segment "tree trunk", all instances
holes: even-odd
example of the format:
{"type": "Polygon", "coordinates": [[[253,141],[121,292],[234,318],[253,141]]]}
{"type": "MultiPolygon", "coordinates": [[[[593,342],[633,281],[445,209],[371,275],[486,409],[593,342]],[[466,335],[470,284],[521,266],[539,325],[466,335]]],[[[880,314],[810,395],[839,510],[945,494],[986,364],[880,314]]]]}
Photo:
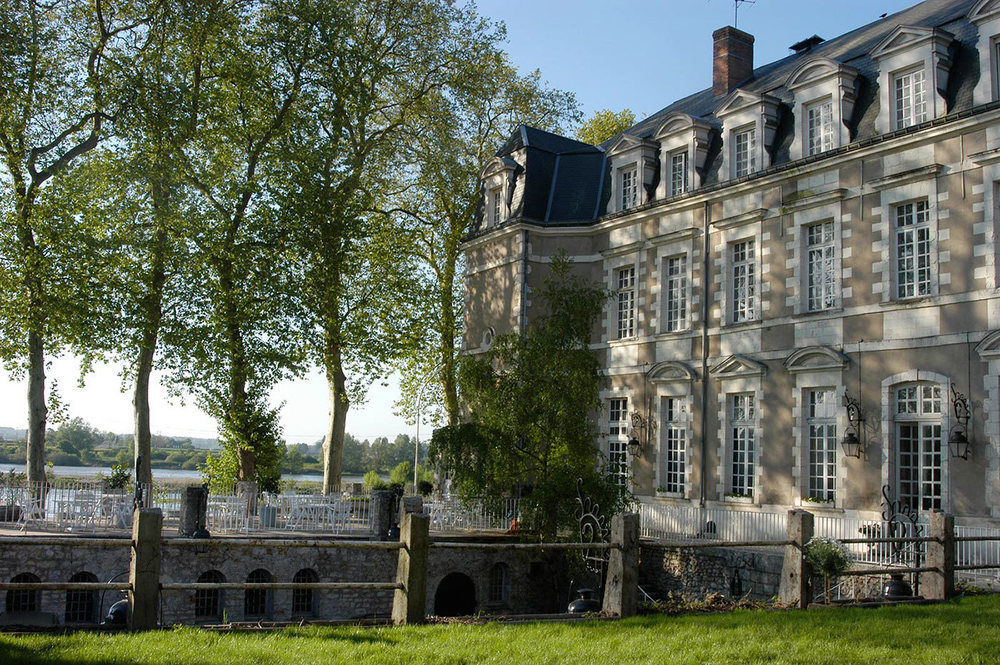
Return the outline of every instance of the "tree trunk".
{"type": "Polygon", "coordinates": [[[28,482],[45,482],[45,441],[47,414],[45,399],[45,363],[43,337],[40,332],[32,330],[28,336],[29,366],[28,401],[29,417],[26,452],[27,474],[28,482]]]}
{"type": "Polygon", "coordinates": [[[340,491],[342,470],[342,456],[347,414],[349,409],[349,402],[346,391],[346,377],[343,369],[341,349],[339,345],[330,340],[326,343],[326,350],[324,362],[328,382],[330,407],[327,428],[323,449],[323,466],[324,470],[323,495],[340,491]]]}

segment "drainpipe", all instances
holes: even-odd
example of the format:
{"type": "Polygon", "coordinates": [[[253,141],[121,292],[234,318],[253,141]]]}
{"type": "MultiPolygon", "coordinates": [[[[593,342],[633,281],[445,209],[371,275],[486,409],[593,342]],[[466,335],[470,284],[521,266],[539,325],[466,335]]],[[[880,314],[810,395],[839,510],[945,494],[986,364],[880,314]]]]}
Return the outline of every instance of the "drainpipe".
{"type": "Polygon", "coordinates": [[[704,507],[707,496],[707,486],[706,481],[707,459],[708,365],[709,322],[710,298],[713,291],[710,284],[710,248],[709,231],[711,211],[710,202],[706,201],[704,205],[703,224],[702,286],[701,310],[702,314],[701,321],[701,384],[702,388],[701,401],[701,445],[699,506],[704,507]]]}
{"type": "Polygon", "coordinates": [[[523,334],[526,330],[527,326],[527,320],[528,270],[529,232],[525,229],[522,233],[522,264],[521,266],[522,276],[520,300],[519,332],[523,334]]]}

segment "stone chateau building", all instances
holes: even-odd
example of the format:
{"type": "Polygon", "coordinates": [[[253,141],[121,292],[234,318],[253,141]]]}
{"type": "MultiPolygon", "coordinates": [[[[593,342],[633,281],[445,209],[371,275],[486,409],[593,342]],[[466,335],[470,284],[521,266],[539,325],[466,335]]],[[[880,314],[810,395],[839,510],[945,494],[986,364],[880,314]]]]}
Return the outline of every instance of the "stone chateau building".
{"type": "Polygon", "coordinates": [[[615,293],[591,342],[605,369],[600,444],[611,472],[645,501],[760,511],[803,505],[846,515],[874,517],[882,505],[881,486],[920,511],[939,507],[974,522],[1000,519],[1000,212],[1000,0],[930,0],[830,40],[814,36],[795,43],[786,59],[754,68],[752,35],[728,26],[715,32],[712,87],[671,104],[598,147],[521,126],[483,170],[483,210],[464,246],[467,264],[466,352],[483,352],[495,335],[523,328],[538,309],[532,297],[556,251],[566,250],[579,270],[615,293]],[[953,390],[968,398],[970,415],[954,408],[953,390]]]}

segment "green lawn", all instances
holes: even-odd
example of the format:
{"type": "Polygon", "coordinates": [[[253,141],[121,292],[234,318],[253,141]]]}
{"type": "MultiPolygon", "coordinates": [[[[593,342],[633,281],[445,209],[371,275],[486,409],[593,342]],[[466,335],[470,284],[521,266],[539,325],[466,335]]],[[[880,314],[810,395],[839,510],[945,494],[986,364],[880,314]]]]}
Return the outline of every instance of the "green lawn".
{"type": "Polygon", "coordinates": [[[949,604],[868,609],[822,609],[805,612],[748,610],[716,615],[644,616],[621,621],[508,625],[436,625],[407,628],[300,628],[268,633],[218,634],[188,628],[133,635],[0,636],[0,663],[135,663],[247,665],[261,663],[580,663],[606,665],[617,663],[832,663],[927,664],[1000,662],[1000,596],[966,598],[949,604]]]}

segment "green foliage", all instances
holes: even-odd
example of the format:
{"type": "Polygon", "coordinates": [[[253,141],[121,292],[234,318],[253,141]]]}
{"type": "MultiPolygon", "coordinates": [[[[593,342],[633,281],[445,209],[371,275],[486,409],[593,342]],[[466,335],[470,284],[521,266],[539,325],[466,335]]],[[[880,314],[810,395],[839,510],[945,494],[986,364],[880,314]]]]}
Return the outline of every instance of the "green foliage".
{"type": "Polygon", "coordinates": [[[412,471],[413,471],[412,463],[408,461],[403,461],[395,466],[390,473],[390,483],[395,484],[400,484],[404,485],[408,482],[412,482],[413,475],[412,471]]]}
{"type": "Polygon", "coordinates": [[[111,473],[106,480],[106,486],[111,489],[123,489],[128,487],[132,477],[131,467],[124,465],[116,464],[111,467],[111,473]]]}
{"type": "Polygon", "coordinates": [[[821,536],[815,536],[805,546],[805,559],[814,569],[825,577],[836,577],[849,569],[854,562],[848,549],[837,539],[821,536]]]}
{"type": "Polygon", "coordinates": [[[583,478],[584,490],[610,512],[620,510],[628,498],[596,464],[601,454],[598,449],[595,416],[599,409],[600,363],[588,346],[591,331],[602,312],[608,294],[573,273],[565,255],[556,257],[540,294],[543,311],[522,334],[499,335],[486,355],[464,358],[459,369],[459,381],[472,421],[435,430],[430,455],[451,473],[452,489],[465,499],[481,497],[492,501],[504,496],[528,496],[522,508],[524,528],[541,532],[544,537],[553,537],[558,529],[574,525],[576,516],[577,478],[583,478]]]}
{"type": "Polygon", "coordinates": [[[388,488],[388,484],[384,482],[376,471],[372,470],[365,473],[363,479],[363,485],[365,489],[370,491],[386,489],[388,488]]]}
{"type": "Polygon", "coordinates": [[[576,130],[575,137],[582,142],[597,145],[622,133],[631,127],[635,122],[635,114],[629,108],[616,112],[609,109],[604,109],[597,111],[576,130]]]}
{"type": "Polygon", "coordinates": [[[220,439],[220,451],[216,454],[210,454],[201,468],[204,477],[213,491],[230,491],[238,479],[255,481],[259,492],[279,492],[282,462],[285,451],[277,410],[258,400],[251,404],[235,424],[221,418],[220,439]],[[253,475],[248,478],[240,478],[240,456],[253,456],[253,475]]]}

